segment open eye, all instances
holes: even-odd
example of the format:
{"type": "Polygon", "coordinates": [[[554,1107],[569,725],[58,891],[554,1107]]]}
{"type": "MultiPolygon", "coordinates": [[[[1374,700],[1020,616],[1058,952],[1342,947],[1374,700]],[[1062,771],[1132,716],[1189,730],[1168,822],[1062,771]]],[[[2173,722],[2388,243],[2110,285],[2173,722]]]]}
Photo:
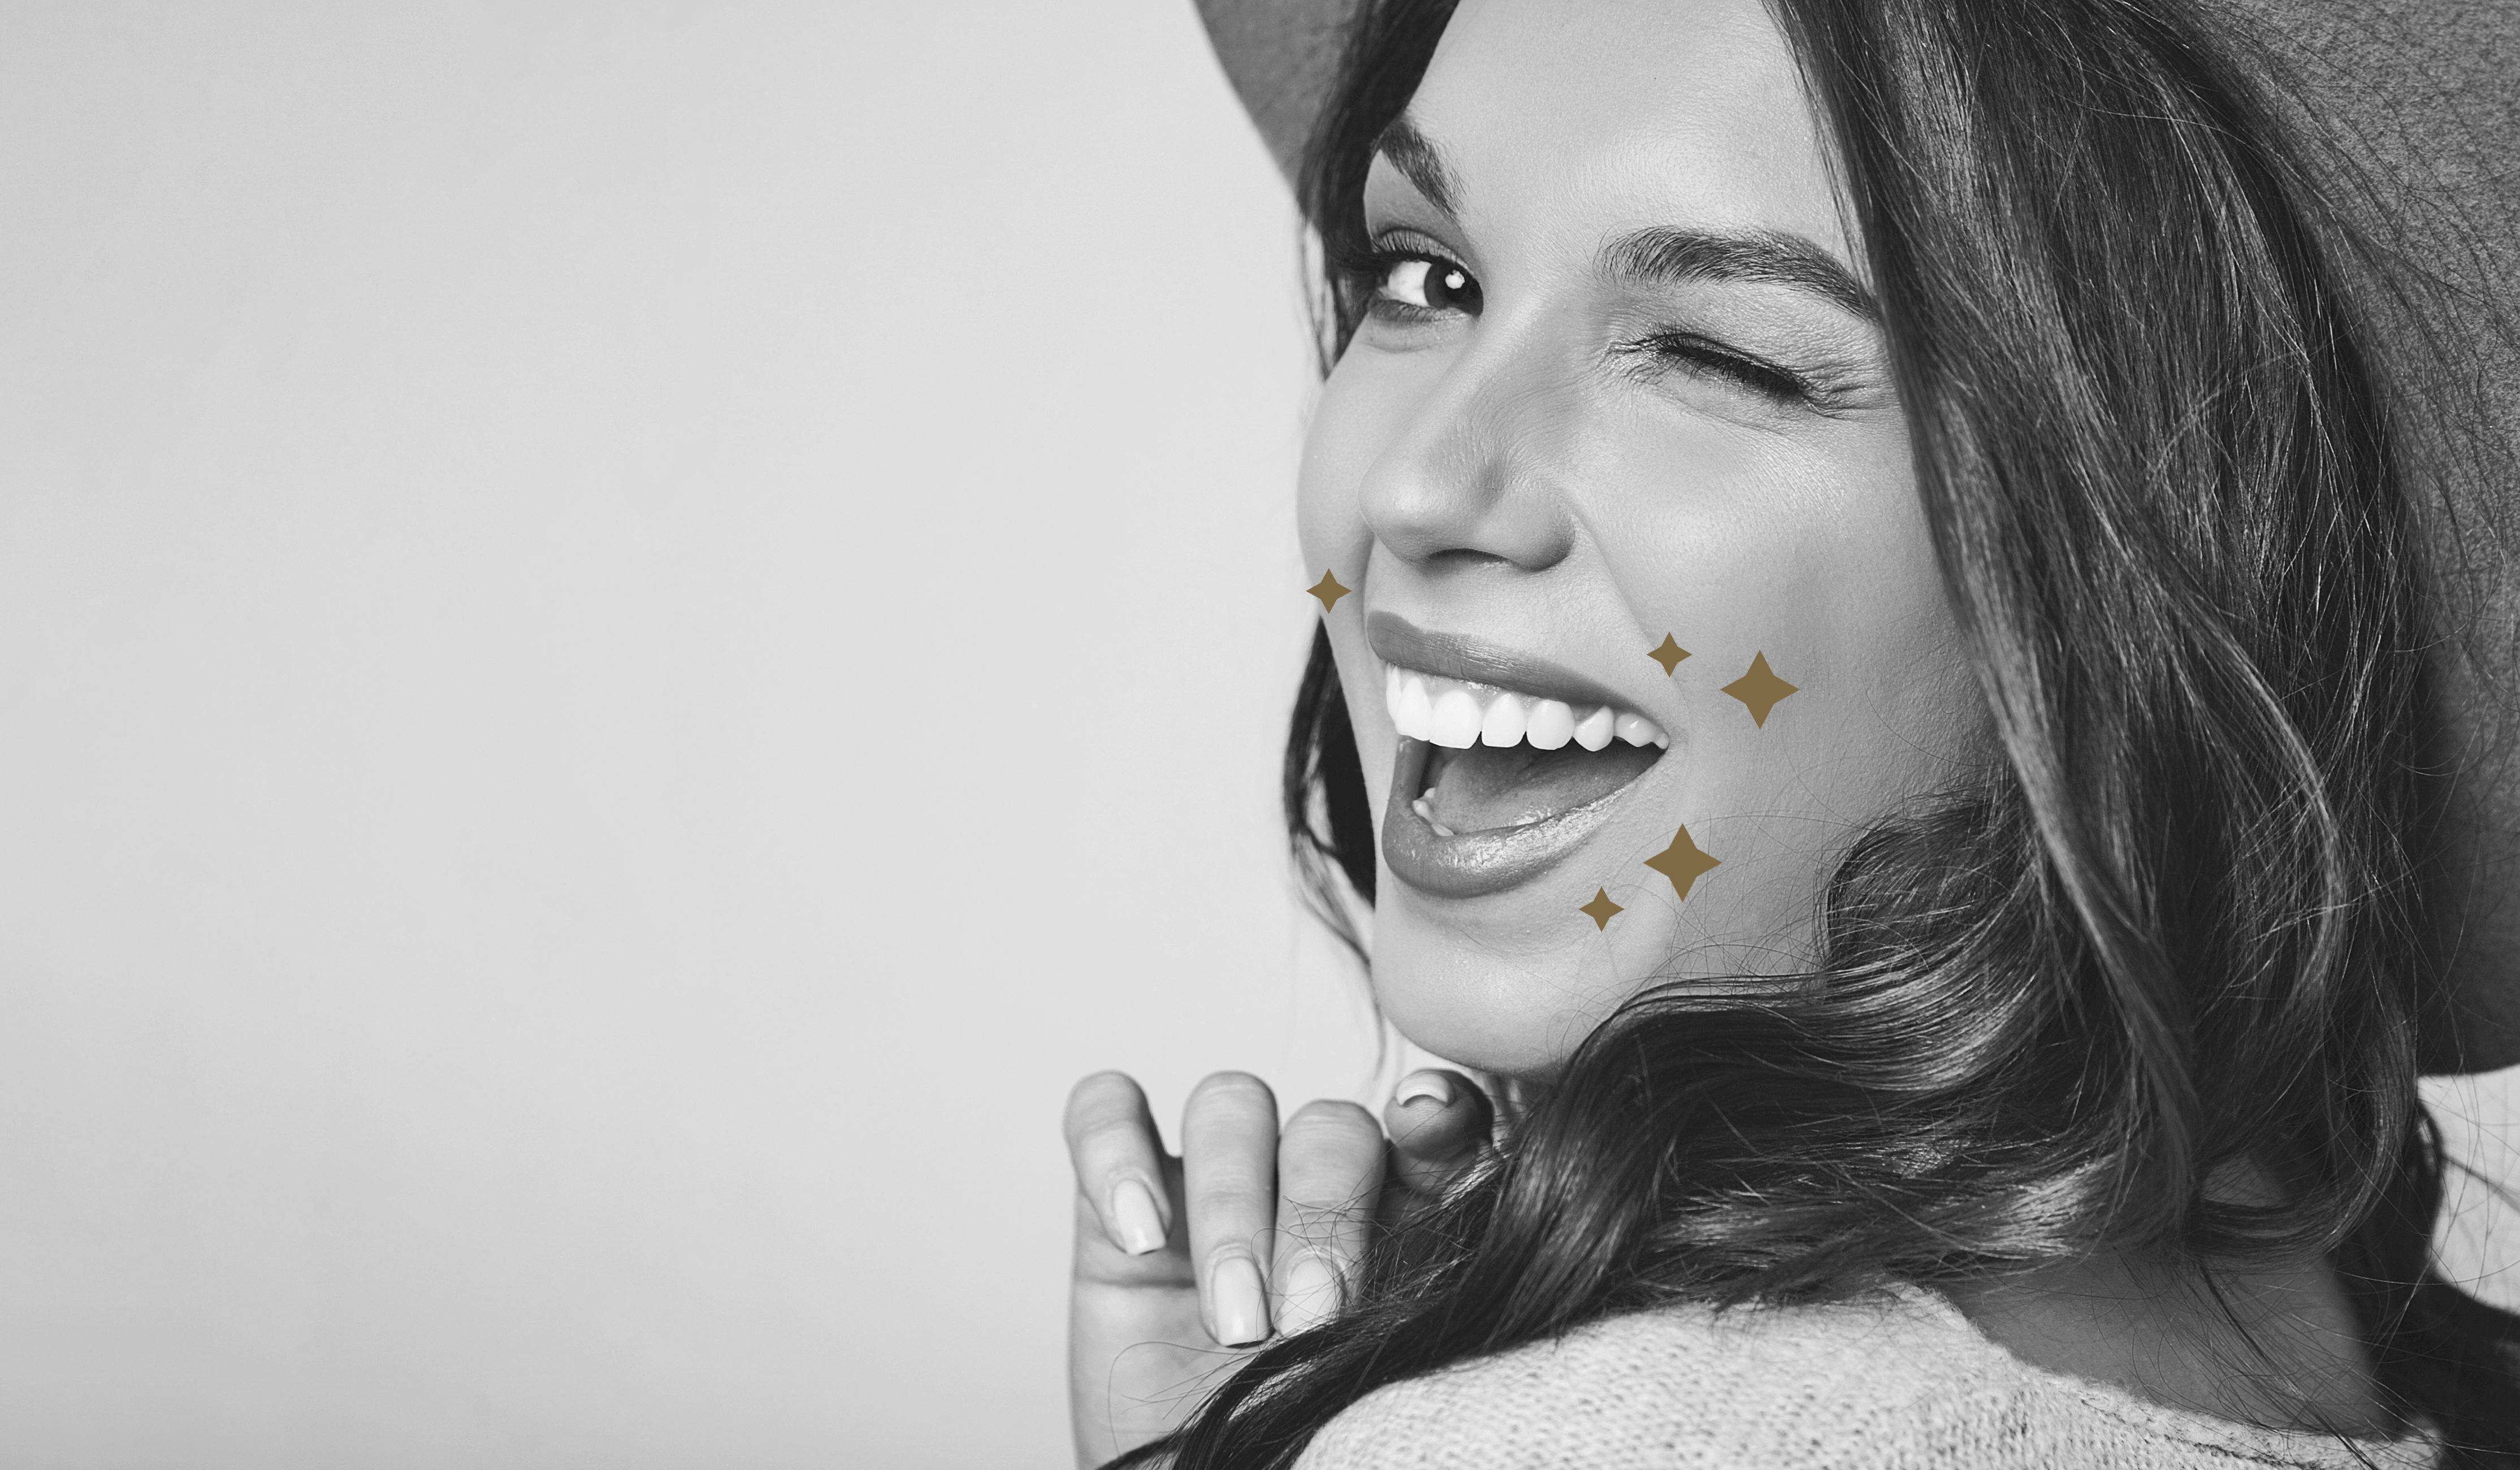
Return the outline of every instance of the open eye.
{"type": "Polygon", "coordinates": [[[1374,289],[1375,300],[1413,312],[1460,311],[1475,315],[1480,307],[1480,289],[1474,278],[1457,263],[1437,257],[1411,254],[1391,257],[1384,265],[1374,289]]]}

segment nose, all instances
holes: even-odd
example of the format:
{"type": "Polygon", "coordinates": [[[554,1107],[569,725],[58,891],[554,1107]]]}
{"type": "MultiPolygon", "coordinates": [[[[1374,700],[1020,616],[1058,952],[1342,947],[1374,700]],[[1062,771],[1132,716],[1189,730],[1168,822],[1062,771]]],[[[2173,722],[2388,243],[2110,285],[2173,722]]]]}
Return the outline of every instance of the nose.
{"type": "Polygon", "coordinates": [[[1466,345],[1429,380],[1419,399],[1405,408],[1401,430],[1370,469],[1359,491],[1362,518],[1380,546],[1411,563],[1430,568],[1451,564],[1501,564],[1535,572],[1564,559],[1573,545],[1574,518],[1563,489],[1581,411],[1577,375],[1557,370],[1546,345],[1498,333],[1466,345]]]}

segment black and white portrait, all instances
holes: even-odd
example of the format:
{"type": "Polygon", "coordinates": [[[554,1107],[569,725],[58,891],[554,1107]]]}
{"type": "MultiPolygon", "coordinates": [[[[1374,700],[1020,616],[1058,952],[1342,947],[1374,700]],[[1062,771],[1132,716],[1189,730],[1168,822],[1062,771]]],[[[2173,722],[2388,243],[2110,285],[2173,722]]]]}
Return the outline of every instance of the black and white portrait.
{"type": "Polygon", "coordinates": [[[422,0],[337,6],[99,2],[0,8],[0,1466],[29,1470],[2205,1470],[2520,1466],[2520,2],[2421,0],[1094,0],[1063,6],[422,0]]]}

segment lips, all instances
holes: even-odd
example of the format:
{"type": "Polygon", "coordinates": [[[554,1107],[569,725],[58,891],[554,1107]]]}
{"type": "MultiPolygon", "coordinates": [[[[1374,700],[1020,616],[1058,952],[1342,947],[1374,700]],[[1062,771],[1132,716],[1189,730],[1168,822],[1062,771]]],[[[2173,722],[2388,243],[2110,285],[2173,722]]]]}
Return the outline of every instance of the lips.
{"type": "Polygon", "coordinates": [[[1491,893],[1519,884],[1562,861],[1609,817],[1621,795],[1670,745],[1669,735],[1650,718],[1627,707],[1600,686],[1544,660],[1451,636],[1429,634],[1385,611],[1369,618],[1368,640],[1387,664],[1386,710],[1400,737],[1383,829],[1383,853],[1396,877],[1426,893],[1456,898],[1491,893]]]}

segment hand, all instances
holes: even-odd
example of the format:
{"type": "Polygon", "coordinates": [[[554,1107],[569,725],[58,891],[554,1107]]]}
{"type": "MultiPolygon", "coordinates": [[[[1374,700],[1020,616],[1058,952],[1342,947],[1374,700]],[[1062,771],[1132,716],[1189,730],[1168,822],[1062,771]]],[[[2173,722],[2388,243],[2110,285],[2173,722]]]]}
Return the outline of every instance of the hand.
{"type": "Polygon", "coordinates": [[[1418,1072],[1406,1079],[1383,1113],[1390,1136],[1362,1106],[1329,1099],[1310,1102],[1280,1127],[1274,1093],[1247,1073],[1214,1073],[1194,1088],[1184,1109],[1181,1156],[1165,1154],[1142,1090],[1124,1074],[1105,1072],[1079,1082],[1066,1106],[1065,1134],[1078,1183],[1069,1341],[1071,1415],[1080,1466],[1091,1467],[1176,1429],[1210,1386],[1273,1334],[1298,1331],[1337,1311],[1373,1233],[1433,1199],[1488,1146],[1491,1113],[1485,1094],[1456,1072],[1418,1072]]]}

